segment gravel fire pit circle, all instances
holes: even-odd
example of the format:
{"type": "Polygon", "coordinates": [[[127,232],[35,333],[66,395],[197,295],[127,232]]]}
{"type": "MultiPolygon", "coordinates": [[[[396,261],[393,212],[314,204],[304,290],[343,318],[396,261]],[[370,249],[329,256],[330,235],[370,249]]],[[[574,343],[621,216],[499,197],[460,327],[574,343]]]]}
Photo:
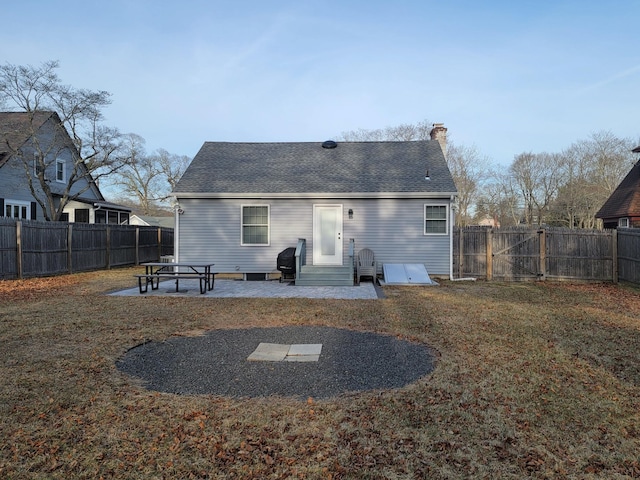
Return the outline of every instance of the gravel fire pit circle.
{"type": "Polygon", "coordinates": [[[118,369],[131,376],[141,379],[146,389],[182,395],[212,394],[234,397],[263,397],[274,395],[323,399],[346,393],[370,390],[399,388],[411,383],[433,371],[435,362],[433,351],[427,346],[380,334],[327,327],[305,326],[212,330],[200,336],[176,336],[161,342],[147,342],[131,349],[117,363],[118,369]],[[251,361],[247,359],[261,343],[282,344],[322,344],[322,349],[317,361],[251,361]]]}

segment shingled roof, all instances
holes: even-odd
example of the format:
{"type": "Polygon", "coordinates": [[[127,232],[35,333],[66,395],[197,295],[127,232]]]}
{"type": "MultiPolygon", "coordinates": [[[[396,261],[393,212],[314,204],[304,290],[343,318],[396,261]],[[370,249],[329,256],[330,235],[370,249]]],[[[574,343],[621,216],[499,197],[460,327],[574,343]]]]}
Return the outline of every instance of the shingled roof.
{"type": "MultiPolygon", "coordinates": [[[[596,218],[607,219],[612,219],[624,217],[640,217],[640,161],[638,161],[596,214],[596,218]]],[[[633,152],[640,152],[640,147],[637,148],[633,152]]]]}
{"type": "Polygon", "coordinates": [[[409,194],[432,193],[452,194],[457,192],[438,140],[402,142],[339,142],[333,145],[325,142],[330,148],[323,148],[322,142],[284,143],[245,143],[205,142],[178,183],[174,191],[181,196],[219,196],[248,193],[261,194],[363,194],[392,193],[409,194]]]}

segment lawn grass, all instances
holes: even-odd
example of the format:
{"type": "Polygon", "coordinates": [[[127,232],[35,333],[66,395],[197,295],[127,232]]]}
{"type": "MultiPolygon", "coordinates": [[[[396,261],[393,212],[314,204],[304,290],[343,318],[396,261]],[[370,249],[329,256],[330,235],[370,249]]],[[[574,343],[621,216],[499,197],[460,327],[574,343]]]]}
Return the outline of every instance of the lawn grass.
{"type": "Polygon", "coordinates": [[[634,287],[603,284],[444,282],[438,287],[385,287],[385,300],[248,299],[111,297],[104,292],[134,286],[133,268],[50,278],[0,282],[0,478],[181,478],[399,479],[404,478],[640,478],[640,291],[634,287]],[[434,373],[400,390],[367,392],[320,401],[283,398],[236,399],[213,396],[180,396],[147,391],[114,368],[116,359],[141,342],[223,328],[283,325],[322,325],[385,333],[422,342],[439,352],[434,373]]]}

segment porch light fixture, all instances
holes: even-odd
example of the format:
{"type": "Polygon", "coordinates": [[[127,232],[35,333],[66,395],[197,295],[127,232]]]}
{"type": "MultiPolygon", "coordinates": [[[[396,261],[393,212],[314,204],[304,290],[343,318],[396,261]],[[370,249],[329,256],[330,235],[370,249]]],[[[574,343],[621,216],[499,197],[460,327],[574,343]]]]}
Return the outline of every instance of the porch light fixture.
{"type": "Polygon", "coordinates": [[[426,170],[425,176],[425,180],[430,180],[430,177],[429,170],[426,170]]]}
{"type": "Polygon", "coordinates": [[[349,219],[353,219],[353,209],[349,209],[348,211],[348,215],[349,219]]]}

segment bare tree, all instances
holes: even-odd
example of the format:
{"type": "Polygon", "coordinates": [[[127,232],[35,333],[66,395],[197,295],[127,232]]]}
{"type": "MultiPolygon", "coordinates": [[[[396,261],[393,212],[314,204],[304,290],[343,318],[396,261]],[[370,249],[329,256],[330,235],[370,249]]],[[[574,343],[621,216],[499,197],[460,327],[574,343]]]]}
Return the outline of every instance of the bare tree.
{"type": "Polygon", "coordinates": [[[590,135],[588,139],[576,142],[561,154],[562,182],[555,205],[561,223],[571,228],[595,228],[597,224],[595,214],[619,184],[634,164],[635,158],[631,150],[636,145],[629,139],[621,139],[607,131],[602,131],[590,135]]]}
{"type": "Polygon", "coordinates": [[[184,173],[191,162],[191,158],[187,156],[172,154],[163,149],[158,149],[156,155],[160,169],[166,180],[169,185],[170,190],[173,191],[177,183],[184,173]]]}
{"type": "Polygon", "coordinates": [[[34,198],[41,207],[46,220],[58,220],[68,202],[79,198],[102,177],[108,176],[130,162],[129,158],[122,154],[121,136],[117,130],[102,125],[102,109],[111,103],[109,92],[79,89],[62,84],[55,71],[59,66],[58,61],[48,61],[37,67],[6,64],[0,67],[0,104],[5,109],[17,109],[28,113],[31,141],[28,152],[19,145],[4,144],[11,155],[22,160],[27,184],[34,198]],[[54,166],[58,155],[71,155],[71,170],[66,176],[66,184],[52,186],[45,172],[54,166]],[[44,124],[49,128],[44,138],[39,135],[44,124]],[[46,122],[42,122],[43,114],[49,114],[46,122]]]}
{"type": "Polygon", "coordinates": [[[147,155],[144,146],[145,142],[143,138],[134,134],[126,134],[128,156],[132,159],[131,163],[119,171],[113,178],[113,184],[121,189],[124,196],[123,201],[127,204],[136,206],[145,215],[151,215],[159,209],[161,203],[167,200],[176,184],[186,169],[190,161],[189,157],[172,154],[163,149],[159,149],[155,154],[147,155]]]}
{"type": "Polygon", "coordinates": [[[476,212],[473,211],[478,202],[480,189],[488,178],[489,173],[488,160],[480,155],[476,147],[460,146],[448,143],[446,160],[454,180],[458,193],[457,201],[458,213],[456,221],[459,225],[464,226],[472,224],[476,212]]]}
{"type": "Polygon", "coordinates": [[[383,129],[370,129],[372,130],[362,129],[342,132],[338,138],[340,140],[350,142],[383,141],[402,141],[429,140],[432,123],[426,120],[413,124],[403,124],[396,126],[389,126],[383,129]]]}
{"type": "Polygon", "coordinates": [[[523,210],[521,201],[512,177],[508,173],[504,172],[493,171],[488,174],[488,181],[484,183],[476,206],[478,216],[484,215],[492,219],[500,226],[509,226],[518,225],[522,218],[522,214],[523,210]]]}
{"type": "Polygon", "coordinates": [[[549,215],[549,209],[552,201],[557,193],[560,182],[560,168],[557,154],[544,154],[522,153],[515,158],[509,169],[511,180],[519,193],[524,205],[523,214],[525,223],[529,225],[540,225],[546,222],[549,215]]]}

